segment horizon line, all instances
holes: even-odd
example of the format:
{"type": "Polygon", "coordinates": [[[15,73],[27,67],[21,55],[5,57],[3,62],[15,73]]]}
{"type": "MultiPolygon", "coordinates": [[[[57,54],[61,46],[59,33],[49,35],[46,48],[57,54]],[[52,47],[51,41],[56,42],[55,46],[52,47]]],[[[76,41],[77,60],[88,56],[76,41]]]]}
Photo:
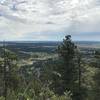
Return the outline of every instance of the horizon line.
{"type": "MultiPolygon", "coordinates": [[[[8,42],[62,42],[64,40],[0,40],[0,42],[5,42],[3,41],[8,42]]],[[[99,40],[71,40],[74,42],[100,42],[99,40]]]]}

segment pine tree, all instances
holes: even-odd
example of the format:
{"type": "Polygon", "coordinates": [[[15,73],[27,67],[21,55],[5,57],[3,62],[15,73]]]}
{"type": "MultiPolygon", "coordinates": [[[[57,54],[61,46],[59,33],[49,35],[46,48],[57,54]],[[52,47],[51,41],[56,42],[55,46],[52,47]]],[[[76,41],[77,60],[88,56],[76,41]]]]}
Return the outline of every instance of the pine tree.
{"type": "Polygon", "coordinates": [[[62,90],[63,93],[67,88],[67,90],[72,92],[74,96],[75,89],[76,87],[76,83],[75,83],[78,78],[78,74],[76,64],[76,60],[75,62],[77,51],[77,47],[74,43],[73,41],[72,43],[71,36],[69,35],[67,35],[63,41],[63,43],[59,46],[58,47],[58,53],[60,57],[64,62],[64,65],[59,68],[59,72],[60,72],[62,76],[61,75],[62,81],[63,92],[62,90]]]}
{"type": "Polygon", "coordinates": [[[95,84],[94,91],[94,98],[95,100],[99,100],[100,98],[100,51],[96,51],[95,53],[95,57],[96,61],[95,60],[95,64],[94,68],[95,66],[97,70],[94,77],[95,84]]]}
{"type": "Polygon", "coordinates": [[[10,95],[12,94],[10,93],[14,93],[12,92],[17,91],[18,84],[19,80],[19,76],[17,75],[18,73],[17,74],[18,69],[16,68],[18,68],[17,63],[17,59],[16,55],[12,52],[8,50],[7,49],[5,44],[4,42],[3,48],[3,52],[2,55],[3,53],[2,57],[3,61],[1,62],[3,62],[2,66],[3,64],[2,70],[3,80],[2,80],[4,84],[3,85],[4,89],[2,90],[4,91],[3,95],[5,98],[5,100],[7,100],[7,96],[10,95]]]}

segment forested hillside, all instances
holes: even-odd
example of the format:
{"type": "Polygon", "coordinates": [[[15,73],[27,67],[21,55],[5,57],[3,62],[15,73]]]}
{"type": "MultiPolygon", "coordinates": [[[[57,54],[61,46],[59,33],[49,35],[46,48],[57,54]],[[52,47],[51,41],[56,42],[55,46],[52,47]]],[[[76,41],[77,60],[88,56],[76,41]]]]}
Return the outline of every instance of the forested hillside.
{"type": "Polygon", "coordinates": [[[1,42],[0,45],[0,100],[100,100],[100,48],[100,43],[98,42],[73,42],[70,35],[66,35],[62,42],[38,42],[34,43],[30,42],[1,42]]]}

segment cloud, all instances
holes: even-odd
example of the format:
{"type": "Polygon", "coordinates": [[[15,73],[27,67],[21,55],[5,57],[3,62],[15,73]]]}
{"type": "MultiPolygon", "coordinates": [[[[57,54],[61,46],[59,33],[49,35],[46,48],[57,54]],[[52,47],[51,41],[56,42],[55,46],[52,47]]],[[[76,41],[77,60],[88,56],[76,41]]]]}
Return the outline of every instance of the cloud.
{"type": "Polygon", "coordinates": [[[9,40],[28,39],[28,40],[33,38],[30,37],[36,38],[44,40],[51,39],[53,35],[53,39],[57,39],[59,36],[63,36],[66,34],[62,34],[68,32],[72,34],[77,36],[77,34],[80,35],[84,33],[93,32],[97,32],[99,37],[100,37],[99,33],[100,31],[100,27],[99,29],[100,23],[100,1],[98,0],[0,0],[0,33],[1,37],[0,40],[5,39],[9,40]]]}

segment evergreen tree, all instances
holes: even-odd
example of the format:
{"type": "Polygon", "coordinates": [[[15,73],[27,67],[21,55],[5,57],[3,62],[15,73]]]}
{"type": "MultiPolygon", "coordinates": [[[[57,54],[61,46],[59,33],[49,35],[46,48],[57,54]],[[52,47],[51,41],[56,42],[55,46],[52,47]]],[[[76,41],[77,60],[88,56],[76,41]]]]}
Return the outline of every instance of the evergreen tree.
{"type": "Polygon", "coordinates": [[[8,96],[9,96],[13,93],[16,93],[18,88],[19,79],[18,70],[17,61],[17,57],[14,53],[9,50],[6,49],[5,44],[3,47],[1,58],[2,56],[2,61],[1,65],[2,69],[1,67],[2,72],[1,73],[3,77],[2,81],[3,83],[2,88],[3,86],[3,92],[2,96],[6,97],[5,98],[5,100],[6,100],[8,96]]]}
{"type": "Polygon", "coordinates": [[[69,35],[67,35],[63,41],[63,43],[59,46],[58,47],[58,53],[60,57],[64,62],[64,65],[59,68],[59,72],[61,73],[62,85],[63,91],[61,92],[64,92],[67,88],[67,90],[72,92],[73,94],[73,98],[75,93],[76,88],[77,84],[76,86],[76,81],[78,78],[78,73],[76,64],[76,60],[77,56],[76,58],[77,51],[77,47],[74,43],[73,41],[72,43],[71,36],[69,35]]]}
{"type": "Polygon", "coordinates": [[[94,91],[94,100],[99,100],[100,98],[100,51],[96,51],[95,53],[95,57],[96,61],[95,62],[95,66],[97,70],[94,77],[95,84],[94,91]]]}

